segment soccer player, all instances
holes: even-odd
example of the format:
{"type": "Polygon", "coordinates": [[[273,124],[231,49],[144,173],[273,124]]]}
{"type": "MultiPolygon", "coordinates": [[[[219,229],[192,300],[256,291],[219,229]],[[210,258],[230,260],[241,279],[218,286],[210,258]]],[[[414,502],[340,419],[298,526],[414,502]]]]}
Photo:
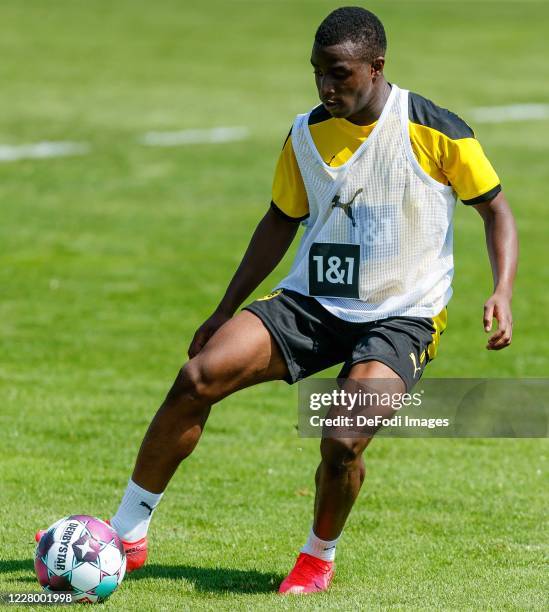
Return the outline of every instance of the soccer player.
{"type": "MultiPolygon", "coordinates": [[[[410,391],[434,356],[446,324],[453,272],[452,217],[457,198],[477,210],[484,222],[487,246],[494,279],[494,291],[484,305],[483,328],[489,333],[494,317],[499,325],[486,344],[489,350],[498,350],[510,345],[512,332],[511,295],[517,260],[517,240],[514,220],[498,178],[470,127],[457,116],[419,95],[390,84],[384,77],[386,39],[380,19],[366,9],[346,7],[329,13],[316,32],[311,58],[321,105],[297,117],[283,147],[275,173],[271,206],[259,223],[241,263],[215,311],[197,331],[189,347],[189,359],[180,372],[145,435],[128,488],[111,523],[125,543],[129,571],[144,564],[147,552],[147,532],[151,517],[177,467],[197,446],[212,405],[239,389],[265,381],[284,379],[291,384],[337,363],[343,363],[341,378],[352,381],[385,380],[392,391],[410,391]],[[241,304],[279,263],[295,236],[301,221],[306,225],[292,269],[272,293],[235,314],[241,304]]],[[[291,572],[280,586],[280,593],[310,593],[327,589],[333,576],[336,546],[366,474],[362,454],[372,437],[321,439],[312,528],[291,572]]]]}

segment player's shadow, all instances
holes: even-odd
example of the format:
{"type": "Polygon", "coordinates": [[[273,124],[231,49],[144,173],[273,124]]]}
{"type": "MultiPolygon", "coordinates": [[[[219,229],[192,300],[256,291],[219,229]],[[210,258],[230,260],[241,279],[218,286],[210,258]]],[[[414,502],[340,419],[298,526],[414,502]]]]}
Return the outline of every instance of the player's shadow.
{"type": "MultiPolygon", "coordinates": [[[[184,579],[192,582],[196,589],[203,592],[217,593],[222,592],[245,593],[266,593],[276,591],[284,576],[280,574],[268,573],[252,570],[241,570],[225,568],[211,568],[181,565],[174,565],[148,564],[138,571],[134,573],[126,575],[126,579],[135,580],[157,578],[177,580],[184,579]]],[[[0,560],[0,575],[19,574],[24,571],[26,575],[18,575],[13,578],[18,582],[36,582],[33,560],[29,559],[0,560]]]]}
{"type": "Polygon", "coordinates": [[[18,573],[24,571],[29,575],[19,576],[15,578],[18,582],[36,582],[36,577],[34,571],[34,564],[33,559],[20,559],[4,560],[0,559],[0,575],[4,575],[12,573],[18,573]]]}
{"type": "Polygon", "coordinates": [[[268,573],[252,570],[239,570],[230,568],[210,568],[182,565],[148,564],[138,571],[129,575],[129,579],[134,580],[158,578],[178,580],[183,579],[187,580],[193,584],[198,591],[216,593],[222,592],[245,593],[266,593],[276,591],[284,576],[272,573],[268,573]]]}

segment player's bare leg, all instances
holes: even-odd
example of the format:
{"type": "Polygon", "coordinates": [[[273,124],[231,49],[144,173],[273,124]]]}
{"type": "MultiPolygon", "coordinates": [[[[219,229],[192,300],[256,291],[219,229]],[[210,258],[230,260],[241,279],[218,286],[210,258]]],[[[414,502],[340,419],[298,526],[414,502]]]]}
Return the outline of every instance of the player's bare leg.
{"type": "Polygon", "coordinates": [[[128,572],[141,567],[145,562],[147,555],[147,531],[153,511],[158,504],[165,488],[181,461],[191,454],[199,441],[212,405],[236,390],[265,381],[284,378],[288,373],[286,364],[275,342],[259,318],[247,311],[243,311],[220,327],[198,354],[182,368],[166,398],[150,425],[140,448],[133,474],[117,512],[110,522],[122,538],[126,553],[128,572]]]}
{"type": "MultiPolygon", "coordinates": [[[[316,473],[316,489],[313,527],[307,543],[299,556],[294,568],[280,586],[279,593],[302,594],[326,590],[329,586],[333,577],[335,548],[349,514],[357,498],[365,477],[365,467],[362,454],[371,441],[373,436],[344,438],[328,437],[323,438],[320,445],[321,460],[316,473]]],[[[354,365],[349,374],[348,381],[352,387],[354,381],[364,382],[368,380],[385,386],[385,391],[392,394],[405,392],[405,384],[396,373],[384,364],[374,361],[354,365]]]]}
{"type": "MultiPolygon", "coordinates": [[[[365,438],[326,438],[321,441],[321,460],[316,473],[316,491],[313,530],[318,537],[324,540],[333,540],[339,537],[352,507],[358,495],[365,476],[365,467],[362,455],[373,437],[365,438]]],[[[405,384],[395,372],[383,363],[372,361],[355,365],[348,376],[350,380],[364,381],[368,379],[379,381],[390,379],[390,393],[402,393],[406,391],[405,384]]]]}
{"type": "Polygon", "coordinates": [[[179,463],[193,451],[202,433],[212,405],[235,391],[261,382],[285,378],[288,372],[286,364],[275,342],[258,317],[247,311],[242,311],[219,329],[197,356],[192,359],[182,368],[166,398],[150,425],[140,448],[132,478],[142,488],[157,493],[163,492],[179,463]]]}

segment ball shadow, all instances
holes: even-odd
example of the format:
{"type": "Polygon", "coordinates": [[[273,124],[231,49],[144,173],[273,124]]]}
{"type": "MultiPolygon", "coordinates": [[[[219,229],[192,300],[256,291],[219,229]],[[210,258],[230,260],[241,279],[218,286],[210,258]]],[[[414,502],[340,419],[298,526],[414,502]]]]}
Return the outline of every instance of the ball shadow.
{"type": "Polygon", "coordinates": [[[30,582],[37,583],[34,568],[34,562],[32,558],[27,559],[11,559],[13,560],[0,559],[0,575],[6,576],[6,574],[24,572],[28,573],[28,575],[20,576],[14,576],[13,579],[19,582],[30,582]]]}

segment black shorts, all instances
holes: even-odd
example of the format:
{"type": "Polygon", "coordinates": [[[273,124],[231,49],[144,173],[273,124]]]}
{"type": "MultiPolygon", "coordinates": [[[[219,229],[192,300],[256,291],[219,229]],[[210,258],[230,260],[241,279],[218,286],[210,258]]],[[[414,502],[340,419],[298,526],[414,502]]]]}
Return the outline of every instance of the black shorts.
{"type": "Polygon", "coordinates": [[[344,378],[355,364],[370,361],[382,362],[398,374],[405,383],[408,391],[418,382],[429,359],[429,345],[438,339],[433,318],[407,317],[394,317],[366,323],[354,323],[343,320],[330,313],[313,298],[285,289],[255,301],[244,308],[259,317],[276,341],[286,362],[289,372],[286,382],[292,384],[338,363],[344,364],[339,377],[344,378]]]}

